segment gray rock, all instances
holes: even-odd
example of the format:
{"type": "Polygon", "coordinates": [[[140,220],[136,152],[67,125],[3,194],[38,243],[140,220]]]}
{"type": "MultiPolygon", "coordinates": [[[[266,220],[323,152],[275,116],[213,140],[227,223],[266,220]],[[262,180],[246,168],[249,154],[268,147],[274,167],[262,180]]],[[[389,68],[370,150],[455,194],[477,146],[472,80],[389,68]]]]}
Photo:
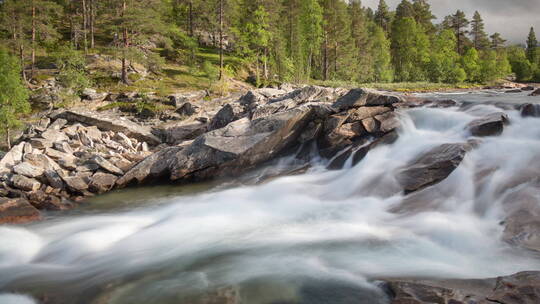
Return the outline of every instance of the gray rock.
{"type": "Polygon", "coordinates": [[[198,107],[193,106],[193,104],[189,102],[185,102],[177,108],[176,113],[185,116],[191,116],[197,113],[198,109],[198,107]]]}
{"type": "Polygon", "coordinates": [[[470,148],[467,144],[458,143],[452,144],[444,144],[434,148],[427,152],[421,155],[411,162],[397,174],[397,179],[403,188],[406,194],[421,190],[432,185],[434,185],[444,180],[460,165],[463,159],[470,148]]]}
{"type": "Polygon", "coordinates": [[[0,198],[0,224],[20,224],[35,221],[41,218],[39,211],[29,203],[26,199],[20,198],[15,199],[7,198],[0,198]]]}
{"type": "Polygon", "coordinates": [[[21,143],[15,146],[0,159],[0,174],[3,173],[7,173],[11,171],[12,167],[22,161],[24,147],[25,143],[21,141],[21,143]]]}
{"type": "Polygon", "coordinates": [[[97,155],[93,157],[91,161],[106,171],[117,175],[123,175],[124,173],[123,171],[114,165],[109,162],[109,161],[98,155],[97,155]]]}
{"type": "Polygon", "coordinates": [[[52,188],[57,189],[63,189],[64,185],[63,181],[60,175],[54,170],[45,170],[45,172],[44,173],[48,183],[52,188]]]}
{"type": "Polygon", "coordinates": [[[540,105],[536,104],[532,104],[528,103],[521,106],[520,107],[521,116],[524,117],[540,117],[540,105]]]}
{"type": "Polygon", "coordinates": [[[86,100],[94,102],[101,102],[105,100],[109,94],[107,93],[99,93],[95,90],[93,89],[87,88],[85,89],[84,89],[81,95],[82,100],[86,100]]]}
{"type": "Polygon", "coordinates": [[[33,154],[25,154],[24,157],[24,162],[26,162],[32,165],[43,169],[44,170],[59,170],[61,169],[59,165],[53,160],[46,155],[44,154],[31,153],[33,154]]]}
{"type": "Polygon", "coordinates": [[[130,170],[116,182],[118,187],[124,187],[133,184],[139,184],[149,180],[170,176],[170,168],[175,157],[175,155],[184,148],[173,146],[158,151],[145,159],[135,166],[130,170]]]}
{"type": "Polygon", "coordinates": [[[350,122],[359,121],[360,121],[367,118],[372,118],[378,115],[385,114],[385,113],[393,111],[392,108],[381,106],[376,106],[372,107],[362,107],[355,109],[354,109],[349,112],[350,114],[348,119],[350,122]]]}
{"type": "Polygon", "coordinates": [[[221,108],[215,116],[211,119],[209,127],[209,131],[222,128],[229,124],[230,123],[240,118],[240,113],[238,113],[242,111],[235,111],[235,110],[231,104],[227,104],[221,108]]]}
{"type": "Polygon", "coordinates": [[[38,190],[41,186],[41,183],[35,179],[26,177],[21,175],[13,175],[11,179],[11,184],[12,182],[13,187],[26,191],[34,191],[38,190]]]}
{"type": "Polygon", "coordinates": [[[42,137],[47,140],[53,143],[58,142],[65,141],[69,140],[69,137],[67,135],[60,131],[52,129],[48,129],[42,133],[41,136],[42,137]]]}
{"type": "Polygon", "coordinates": [[[30,143],[34,150],[35,149],[41,149],[41,150],[52,147],[53,146],[53,142],[50,141],[50,140],[38,138],[32,138],[31,140],[30,138],[30,143]]]}
{"type": "Polygon", "coordinates": [[[78,176],[64,176],[66,177],[62,177],[62,179],[71,191],[79,193],[88,189],[88,185],[84,180],[84,179],[78,176]]]}
{"type": "Polygon", "coordinates": [[[13,169],[14,173],[22,175],[28,177],[32,178],[36,178],[42,176],[44,172],[44,169],[33,165],[27,162],[23,162],[13,167],[13,169]]]}
{"type": "Polygon", "coordinates": [[[59,151],[69,154],[73,154],[74,152],[74,151],[68,142],[64,141],[65,142],[58,142],[54,144],[54,148],[59,151]]]}
{"type": "Polygon", "coordinates": [[[529,96],[540,96],[540,88],[538,89],[537,89],[530,94],[529,96]]]}
{"type": "Polygon", "coordinates": [[[89,185],[89,190],[95,193],[104,193],[112,189],[118,179],[118,177],[114,175],[106,173],[98,172],[97,171],[90,179],[91,181],[89,185]]]}
{"type": "Polygon", "coordinates": [[[306,105],[272,115],[265,118],[251,121],[246,117],[231,123],[224,128],[212,131],[199,137],[189,146],[177,153],[171,167],[171,180],[192,179],[207,179],[216,175],[237,173],[246,170],[259,163],[270,159],[296,142],[302,130],[308,123],[313,109],[306,105]]]}
{"type": "Polygon", "coordinates": [[[41,118],[38,123],[35,127],[37,131],[42,132],[46,130],[50,124],[51,121],[49,117],[48,119],[47,117],[45,118],[41,118]]]}
{"type": "Polygon", "coordinates": [[[384,133],[387,133],[392,131],[396,129],[400,126],[400,122],[395,112],[387,112],[387,113],[380,115],[378,115],[374,117],[380,124],[379,130],[384,133]]]}
{"type": "Polygon", "coordinates": [[[390,106],[393,104],[400,103],[404,102],[403,98],[396,95],[393,95],[374,90],[368,89],[352,89],[345,95],[337,100],[332,106],[339,111],[347,110],[351,108],[355,108],[367,106],[390,106]]]}
{"type": "Polygon", "coordinates": [[[56,115],[55,118],[63,118],[71,122],[77,122],[94,126],[104,131],[122,132],[131,138],[135,138],[141,141],[144,141],[152,145],[159,145],[161,142],[156,136],[152,134],[152,130],[150,127],[142,126],[129,120],[125,117],[121,117],[109,114],[99,113],[80,109],[78,110],[73,110],[65,111],[56,115]]]}
{"type": "Polygon", "coordinates": [[[206,97],[209,94],[205,91],[199,91],[189,92],[183,93],[179,93],[171,95],[168,97],[171,104],[177,108],[178,109],[179,108],[187,102],[190,102],[199,101],[206,97]]]}
{"type": "Polygon", "coordinates": [[[503,113],[494,113],[483,118],[475,120],[468,125],[467,128],[471,133],[474,136],[482,137],[487,136],[494,136],[502,134],[504,129],[504,125],[509,122],[508,116],[503,113]]]}
{"type": "Polygon", "coordinates": [[[68,123],[67,120],[63,119],[59,118],[61,119],[57,119],[47,128],[54,130],[60,130],[68,123]]]}

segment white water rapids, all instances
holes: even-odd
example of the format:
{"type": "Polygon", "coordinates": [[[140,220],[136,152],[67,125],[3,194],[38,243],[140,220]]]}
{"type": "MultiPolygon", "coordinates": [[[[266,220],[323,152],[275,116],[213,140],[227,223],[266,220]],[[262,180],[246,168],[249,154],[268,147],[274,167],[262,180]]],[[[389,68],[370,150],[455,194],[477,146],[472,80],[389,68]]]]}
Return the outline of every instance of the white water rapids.
{"type": "Polygon", "coordinates": [[[358,166],[328,172],[320,161],[305,174],[279,178],[258,186],[245,186],[171,198],[155,198],[159,203],[128,210],[60,217],[27,226],[0,226],[0,294],[0,303],[33,303],[28,297],[14,294],[28,294],[45,303],[200,303],[188,297],[221,287],[240,286],[242,303],[256,304],[287,303],[386,303],[387,299],[371,280],[390,277],[481,278],[512,274],[519,271],[540,269],[539,259],[502,241],[504,213],[502,201],[514,187],[532,187],[526,182],[512,183],[517,176],[540,173],[540,118],[521,118],[517,110],[507,110],[511,123],[501,136],[482,138],[479,146],[470,152],[460,166],[443,182],[431,188],[425,202],[417,202],[413,211],[401,206],[404,198],[395,178],[395,172],[423,152],[444,143],[464,142],[471,138],[464,127],[471,121],[486,114],[503,111],[493,106],[480,104],[465,110],[420,108],[400,112],[402,123],[399,140],[392,145],[376,147],[358,166]],[[481,188],[474,186],[479,168],[496,168],[481,188]]]}

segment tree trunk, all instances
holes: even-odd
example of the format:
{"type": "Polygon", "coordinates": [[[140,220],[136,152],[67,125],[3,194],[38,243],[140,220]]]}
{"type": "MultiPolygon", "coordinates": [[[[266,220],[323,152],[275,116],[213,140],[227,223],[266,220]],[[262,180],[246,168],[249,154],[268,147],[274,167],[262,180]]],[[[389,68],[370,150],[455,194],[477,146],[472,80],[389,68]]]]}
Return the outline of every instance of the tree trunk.
{"type": "Polygon", "coordinates": [[[223,72],[224,64],[223,47],[224,49],[223,42],[223,1],[225,0],[220,0],[219,17],[220,26],[219,33],[219,46],[220,54],[219,52],[220,59],[219,57],[220,63],[220,67],[219,80],[223,80],[223,72]]]}
{"type": "Polygon", "coordinates": [[[83,24],[83,31],[84,47],[84,51],[86,55],[88,52],[88,39],[87,35],[88,21],[88,12],[86,2],[86,0],[82,0],[82,4],[83,24]]]}
{"type": "Polygon", "coordinates": [[[90,46],[93,50],[95,47],[95,2],[94,0],[90,0],[90,4],[89,2],[90,8],[90,46]]]}
{"type": "MultiPolygon", "coordinates": [[[[129,45],[128,42],[128,30],[126,26],[124,24],[123,33],[123,49],[122,64],[122,68],[121,79],[124,84],[129,84],[129,82],[127,70],[127,65],[126,52],[129,45]]],[[[126,0],[123,1],[122,12],[122,16],[125,16],[126,10],[126,0]]]]}
{"type": "Polygon", "coordinates": [[[189,7],[189,12],[188,16],[189,20],[189,36],[192,37],[194,36],[194,32],[193,17],[193,5],[192,1],[189,1],[188,5],[189,7]]]}
{"type": "Polygon", "coordinates": [[[21,64],[21,74],[22,78],[26,83],[27,79],[25,70],[24,55],[24,47],[22,43],[22,41],[19,46],[19,53],[21,64]]]}
{"type": "Polygon", "coordinates": [[[9,152],[10,149],[11,150],[10,132],[10,128],[8,126],[6,129],[6,144],[9,152]]]}
{"type": "Polygon", "coordinates": [[[328,39],[328,35],[326,31],[325,31],[323,57],[323,80],[328,80],[328,39]]]}
{"type": "Polygon", "coordinates": [[[256,65],[256,85],[257,87],[260,85],[260,81],[259,62],[260,54],[261,53],[257,52],[256,65]]]}
{"type": "Polygon", "coordinates": [[[265,48],[264,50],[263,67],[263,75],[265,80],[268,80],[268,66],[267,62],[268,54],[268,48],[265,48]]]}
{"type": "Polygon", "coordinates": [[[32,0],[32,24],[31,37],[32,41],[31,46],[32,50],[31,55],[31,74],[30,78],[34,78],[35,66],[35,50],[36,30],[36,13],[35,2],[32,0]]]}

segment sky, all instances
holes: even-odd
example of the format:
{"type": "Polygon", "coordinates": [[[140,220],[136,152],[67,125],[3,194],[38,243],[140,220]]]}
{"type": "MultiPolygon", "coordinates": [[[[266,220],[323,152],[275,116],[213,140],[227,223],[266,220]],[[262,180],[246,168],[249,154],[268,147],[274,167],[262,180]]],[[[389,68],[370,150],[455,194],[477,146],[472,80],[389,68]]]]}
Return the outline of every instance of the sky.
{"type": "MultiPolygon", "coordinates": [[[[490,35],[495,32],[499,32],[510,43],[525,43],[530,27],[534,26],[538,37],[540,38],[540,0],[429,0],[433,13],[439,18],[434,22],[439,23],[445,16],[455,12],[459,8],[466,13],[469,20],[477,9],[482,16],[486,25],[486,30],[490,35]]],[[[376,9],[378,4],[379,0],[362,0],[363,5],[376,9]]],[[[397,5],[402,0],[386,0],[387,4],[394,10],[397,5]]]]}

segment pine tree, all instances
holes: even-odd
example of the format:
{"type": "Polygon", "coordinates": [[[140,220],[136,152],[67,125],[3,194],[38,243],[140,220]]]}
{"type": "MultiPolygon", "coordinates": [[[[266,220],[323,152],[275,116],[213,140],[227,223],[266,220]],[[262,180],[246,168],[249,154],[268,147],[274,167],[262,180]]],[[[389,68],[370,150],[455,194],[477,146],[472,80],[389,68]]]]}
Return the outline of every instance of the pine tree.
{"type": "Polygon", "coordinates": [[[469,42],[467,38],[469,22],[465,15],[464,11],[457,10],[455,14],[448,17],[445,21],[445,26],[449,26],[452,30],[453,29],[457,39],[457,43],[456,47],[458,54],[462,55],[466,46],[469,42]]]}
{"type": "Polygon", "coordinates": [[[374,17],[376,24],[380,26],[384,31],[388,33],[390,29],[391,19],[391,15],[389,11],[389,9],[385,1],[386,0],[380,0],[378,6],[377,10],[375,13],[374,17]]]}
{"type": "Polygon", "coordinates": [[[362,9],[360,0],[352,0],[349,5],[349,11],[351,22],[351,35],[353,39],[356,51],[354,65],[356,69],[355,73],[356,75],[355,80],[359,82],[365,82],[372,78],[373,74],[373,65],[372,63],[373,59],[371,50],[372,48],[373,40],[370,34],[369,27],[369,21],[363,9],[362,9]]]}
{"type": "Polygon", "coordinates": [[[304,67],[303,71],[304,77],[309,78],[311,75],[314,58],[318,53],[320,49],[319,47],[322,41],[323,33],[323,11],[317,0],[301,0],[301,11],[300,20],[301,36],[300,40],[302,45],[301,55],[304,67]]]}
{"type": "Polygon", "coordinates": [[[497,33],[497,32],[490,36],[491,40],[491,48],[494,49],[498,49],[502,47],[503,47],[506,42],[499,33],[497,33]]]}
{"type": "Polygon", "coordinates": [[[2,128],[0,131],[4,132],[6,136],[6,143],[9,149],[11,148],[10,137],[10,131],[11,129],[20,125],[19,115],[27,113],[30,111],[30,106],[28,102],[28,92],[21,80],[20,66],[16,58],[8,54],[6,50],[0,49],[0,125],[2,128]]]}
{"type": "Polygon", "coordinates": [[[372,39],[372,47],[371,49],[373,61],[373,80],[376,82],[390,82],[393,80],[392,59],[390,49],[390,42],[387,38],[382,28],[374,24],[371,35],[372,39]]]}
{"type": "Polygon", "coordinates": [[[395,19],[407,18],[408,17],[413,18],[417,17],[415,15],[415,10],[413,5],[410,1],[406,0],[402,0],[398,5],[396,9],[395,15],[395,19]]]}
{"type": "Polygon", "coordinates": [[[429,40],[422,27],[417,25],[415,21],[411,16],[404,18],[396,18],[393,23],[392,30],[392,49],[393,61],[395,72],[395,78],[399,81],[419,81],[425,79],[425,73],[424,69],[429,60],[429,40]]]}
{"type": "Polygon", "coordinates": [[[485,31],[485,26],[482,18],[479,12],[476,11],[471,22],[471,33],[474,48],[478,50],[489,48],[490,42],[487,35],[485,31]]]}
{"type": "Polygon", "coordinates": [[[436,19],[431,10],[431,8],[427,0],[413,0],[413,4],[414,16],[415,20],[418,24],[422,25],[425,31],[430,35],[436,33],[436,28],[432,22],[433,19],[436,19]]]}
{"type": "Polygon", "coordinates": [[[536,64],[538,60],[538,41],[536,37],[535,32],[533,27],[531,27],[527,40],[527,57],[531,64],[536,64]]]}

